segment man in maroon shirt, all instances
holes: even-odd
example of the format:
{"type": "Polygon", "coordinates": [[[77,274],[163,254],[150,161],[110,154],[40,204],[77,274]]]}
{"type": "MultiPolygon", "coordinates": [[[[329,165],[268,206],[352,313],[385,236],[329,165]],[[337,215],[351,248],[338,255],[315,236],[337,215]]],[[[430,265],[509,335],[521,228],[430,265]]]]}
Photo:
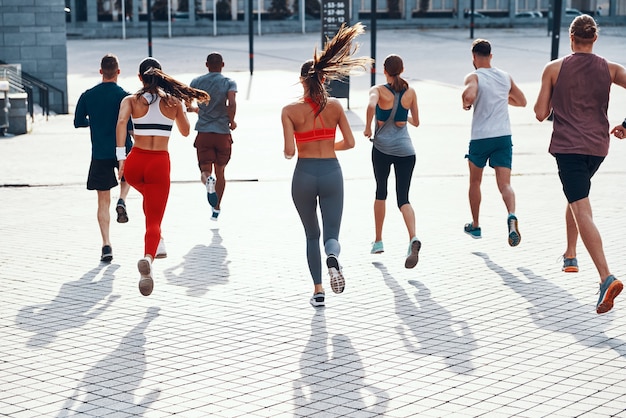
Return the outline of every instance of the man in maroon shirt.
{"type": "Polygon", "coordinates": [[[607,113],[610,88],[613,83],[626,88],[626,69],[621,65],[607,61],[593,53],[593,46],[598,37],[598,28],[593,18],[587,14],[575,18],[570,26],[570,39],[572,54],[548,63],[543,71],[540,91],[534,109],[537,119],[543,122],[552,112],[553,118],[553,130],[549,151],[555,157],[564,193],[568,201],[566,212],[567,247],[564,257],[564,271],[577,272],[576,244],[579,233],[600,275],[600,295],[596,308],[598,314],[608,312],[613,306],[613,301],[623,289],[623,284],[610,273],[603,249],[601,236],[592,219],[592,210],[589,199],[590,181],[608,153],[610,137],[607,113]]]}

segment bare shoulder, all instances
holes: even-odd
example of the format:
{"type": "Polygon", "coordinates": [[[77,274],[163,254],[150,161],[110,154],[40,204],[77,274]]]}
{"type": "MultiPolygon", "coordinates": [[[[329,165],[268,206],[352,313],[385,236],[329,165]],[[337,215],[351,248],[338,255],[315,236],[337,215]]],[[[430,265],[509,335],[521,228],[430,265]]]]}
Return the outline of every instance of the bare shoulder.
{"type": "Polygon", "coordinates": [[[282,108],[282,112],[284,113],[288,113],[292,112],[299,107],[302,103],[300,102],[293,102],[286,105],[282,108]]]}
{"type": "Polygon", "coordinates": [[[467,74],[464,79],[464,83],[467,84],[471,82],[476,82],[478,81],[478,77],[476,73],[472,72],[472,73],[467,74]]]}

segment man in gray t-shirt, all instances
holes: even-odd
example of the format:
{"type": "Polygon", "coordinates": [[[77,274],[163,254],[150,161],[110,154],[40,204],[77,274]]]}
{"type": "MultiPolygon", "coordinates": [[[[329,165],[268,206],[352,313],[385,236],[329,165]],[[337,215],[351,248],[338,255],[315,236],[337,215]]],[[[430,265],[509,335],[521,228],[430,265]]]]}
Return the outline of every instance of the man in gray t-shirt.
{"type": "Polygon", "coordinates": [[[211,219],[217,221],[220,210],[220,206],[225,187],[224,171],[231,157],[232,141],[230,131],[235,129],[237,125],[235,121],[237,84],[233,80],[222,75],[221,70],[225,66],[221,54],[213,52],[207,56],[206,65],[208,73],[193,79],[190,86],[207,92],[211,98],[208,103],[188,106],[188,111],[198,112],[198,120],[194,128],[198,132],[194,144],[197,151],[198,163],[201,173],[201,180],[206,187],[208,200],[212,208],[212,215],[211,219]]]}

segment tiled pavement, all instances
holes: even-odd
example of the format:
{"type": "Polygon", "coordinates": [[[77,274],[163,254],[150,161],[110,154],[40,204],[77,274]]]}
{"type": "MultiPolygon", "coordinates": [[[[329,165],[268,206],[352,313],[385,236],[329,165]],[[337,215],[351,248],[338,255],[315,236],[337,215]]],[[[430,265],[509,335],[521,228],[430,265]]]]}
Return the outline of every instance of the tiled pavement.
{"type": "MultiPolygon", "coordinates": [[[[317,310],[307,304],[312,288],[305,260],[303,231],[290,198],[290,178],[294,162],[283,160],[279,109],[298,94],[297,68],[318,41],[318,35],[266,36],[257,39],[257,70],[252,78],[247,75],[247,37],[155,40],[155,57],[165,50],[164,68],[184,81],[202,70],[202,59],[208,50],[221,49],[239,85],[239,126],[220,221],[212,222],[197,172],[191,138],[172,137],[172,189],[163,226],[169,257],[155,262],[155,292],[143,298],[137,290],[136,260],[142,255],[143,219],[139,195],[133,191],[128,200],[130,223],[110,225],[115,258],[111,265],[100,264],[95,194],[83,187],[89,156],[88,132],[71,128],[71,115],[36,121],[31,135],[0,139],[3,166],[0,184],[19,186],[0,188],[0,415],[15,417],[160,417],[389,416],[588,417],[626,416],[626,296],[618,297],[615,309],[602,317],[595,314],[598,275],[580,242],[580,274],[561,274],[558,257],[564,249],[563,199],[553,160],[546,152],[551,125],[536,123],[531,115],[541,69],[549,54],[549,38],[529,31],[502,30],[477,33],[494,41],[494,64],[510,71],[529,98],[527,109],[512,109],[515,148],[513,185],[517,194],[522,244],[512,249],[506,243],[506,215],[491,172],[485,172],[482,213],[483,240],[472,240],[461,232],[469,217],[465,152],[471,115],[460,110],[461,81],[470,66],[467,34],[453,31],[380,32],[379,57],[395,50],[406,58],[407,76],[418,91],[422,125],[412,131],[419,157],[411,194],[423,247],[418,266],[412,271],[402,267],[408,239],[391,195],[384,235],[386,253],[377,256],[368,254],[373,235],[373,190],[368,143],[361,135],[369,76],[353,79],[349,116],[358,140],[357,148],[339,155],[344,170],[346,195],[341,237],[346,292],[338,296],[327,290],[327,308],[317,310]]],[[[616,277],[624,277],[623,218],[626,145],[614,140],[610,154],[594,181],[591,201],[610,265],[616,277]]],[[[134,72],[143,40],[69,41],[71,105],[82,90],[95,83],[99,58],[109,50],[121,55],[124,87],[135,90],[134,72]]],[[[623,32],[609,27],[597,46],[605,56],[620,62],[615,46],[623,42],[623,32]]],[[[610,117],[615,124],[625,117],[626,92],[614,88],[610,117]]]]}

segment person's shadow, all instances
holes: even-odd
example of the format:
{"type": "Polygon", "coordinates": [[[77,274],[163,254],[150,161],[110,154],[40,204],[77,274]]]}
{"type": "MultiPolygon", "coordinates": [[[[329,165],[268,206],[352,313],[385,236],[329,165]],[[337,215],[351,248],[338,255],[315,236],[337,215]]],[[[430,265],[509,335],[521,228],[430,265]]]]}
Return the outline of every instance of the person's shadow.
{"type": "Polygon", "coordinates": [[[380,270],[386,284],[392,291],[394,295],[396,313],[405,325],[398,325],[396,329],[408,351],[418,354],[441,357],[450,370],[459,374],[472,374],[474,367],[472,362],[473,352],[476,348],[477,344],[469,326],[465,321],[456,320],[452,318],[451,314],[432,298],[430,290],[422,283],[416,280],[411,280],[407,282],[417,289],[414,302],[397,282],[382,263],[374,261],[373,265],[380,270]],[[407,335],[406,328],[410,331],[415,339],[419,341],[419,346],[415,346],[407,335]],[[442,345],[442,341],[448,342],[442,345]]]}
{"type": "Polygon", "coordinates": [[[102,398],[106,398],[108,409],[122,411],[129,416],[142,416],[158,398],[161,390],[153,390],[138,401],[135,400],[134,391],[140,387],[146,370],[145,347],[146,339],[144,333],[147,327],[159,314],[159,307],[152,307],[147,310],[144,319],[127,333],[122,339],[116,350],[97,363],[89,370],[85,374],[82,380],[77,386],[71,396],[68,397],[56,418],[93,414],[94,408],[101,405],[102,398]]]}
{"type": "Polygon", "coordinates": [[[105,311],[115,300],[119,299],[120,295],[111,295],[115,271],[120,267],[116,264],[102,264],[85,273],[80,279],[63,284],[55,298],[47,304],[41,304],[22,307],[18,312],[15,321],[17,326],[23,329],[34,333],[28,341],[26,346],[33,347],[43,347],[53,342],[59,333],[66,329],[79,328],[105,311]],[[94,280],[104,268],[100,280],[94,280]]]}
{"type": "Polygon", "coordinates": [[[572,336],[581,344],[588,347],[608,347],[614,350],[622,357],[626,357],[626,344],[622,340],[609,337],[603,332],[607,325],[606,318],[596,314],[595,310],[591,313],[589,307],[582,304],[572,295],[564,289],[536,274],[532,270],[522,267],[516,269],[525,276],[528,281],[522,280],[515,275],[493,261],[487,254],[480,252],[474,252],[473,254],[483,259],[487,267],[500,276],[506,286],[510,288],[525,299],[531,306],[527,309],[530,317],[537,327],[554,332],[564,333],[572,336]],[[594,330],[590,334],[589,330],[594,330]]]}
{"type": "Polygon", "coordinates": [[[328,349],[328,334],[326,327],[324,310],[316,310],[311,321],[311,335],[303,352],[300,359],[301,378],[293,382],[294,394],[294,416],[299,417],[328,416],[333,414],[333,409],[338,408],[345,414],[347,408],[367,416],[381,415],[385,413],[389,399],[388,393],[383,390],[373,387],[365,382],[365,373],[361,359],[346,335],[339,334],[332,337],[332,353],[328,349]],[[329,394],[340,396],[345,393],[346,403],[349,398],[349,405],[338,405],[329,394]]]}
{"type": "Polygon", "coordinates": [[[227,284],[230,275],[228,265],[231,262],[227,261],[227,251],[222,244],[222,238],[219,233],[219,229],[212,229],[213,236],[210,245],[206,246],[201,244],[195,246],[183,257],[184,261],[177,265],[165,270],[164,274],[169,284],[187,288],[187,295],[197,297],[204,296],[208,291],[210,286],[227,284]]]}

